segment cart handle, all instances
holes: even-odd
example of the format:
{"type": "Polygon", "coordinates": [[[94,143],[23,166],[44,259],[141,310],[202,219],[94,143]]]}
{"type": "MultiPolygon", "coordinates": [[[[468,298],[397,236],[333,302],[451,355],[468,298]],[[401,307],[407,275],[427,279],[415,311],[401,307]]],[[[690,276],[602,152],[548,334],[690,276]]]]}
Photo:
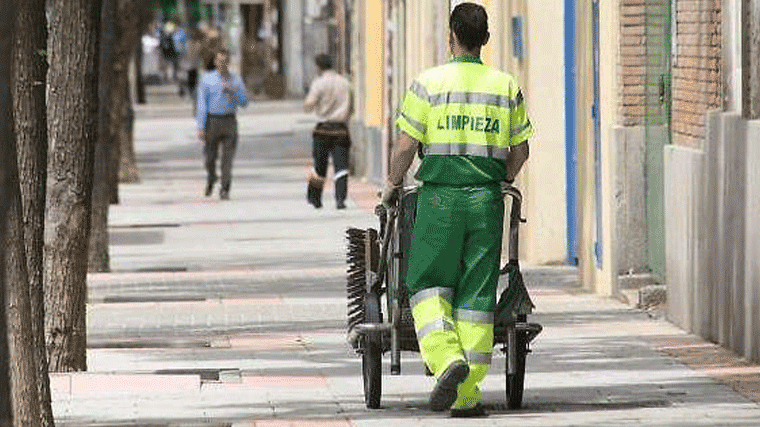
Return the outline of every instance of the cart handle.
{"type": "Polygon", "coordinates": [[[382,284],[385,279],[386,272],[388,265],[388,249],[398,213],[398,209],[396,205],[386,208],[382,205],[378,205],[375,209],[375,213],[381,218],[381,231],[384,231],[379,263],[377,280],[373,287],[377,285],[382,284]],[[387,221],[383,221],[386,217],[387,221]]]}
{"type": "Polygon", "coordinates": [[[509,196],[512,198],[512,202],[510,215],[509,246],[509,264],[516,264],[519,258],[518,254],[519,232],[519,227],[521,223],[527,222],[526,219],[522,218],[521,211],[522,202],[523,198],[521,192],[514,186],[506,183],[502,185],[502,194],[505,196],[509,196]]]}

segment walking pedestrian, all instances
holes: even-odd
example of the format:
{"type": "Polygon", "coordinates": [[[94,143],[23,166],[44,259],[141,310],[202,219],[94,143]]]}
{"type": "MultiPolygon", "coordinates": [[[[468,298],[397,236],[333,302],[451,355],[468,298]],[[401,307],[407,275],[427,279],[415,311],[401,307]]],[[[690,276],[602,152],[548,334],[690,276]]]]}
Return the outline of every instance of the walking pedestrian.
{"type": "Polygon", "coordinates": [[[176,82],[177,80],[177,71],[178,58],[174,43],[172,36],[175,29],[175,24],[169,20],[163,27],[159,27],[158,39],[163,61],[163,74],[164,80],[169,80],[169,76],[171,76],[171,81],[176,82]],[[169,73],[167,69],[170,64],[171,66],[171,73],[169,73]]]}
{"type": "Polygon", "coordinates": [[[312,83],[304,103],[304,111],[309,112],[316,111],[319,121],[313,132],[313,148],[314,170],[308,181],[307,196],[308,202],[318,209],[322,206],[321,197],[326,177],[329,157],[332,157],[334,170],[334,184],[337,209],[344,209],[347,196],[349,150],[350,146],[350,138],[347,124],[352,112],[353,106],[350,85],[347,79],[333,70],[331,57],[326,54],[319,54],[315,58],[319,73],[312,83]]]}
{"type": "Polygon", "coordinates": [[[236,113],[238,107],[245,107],[248,103],[248,98],[245,86],[239,76],[230,72],[229,67],[230,53],[225,50],[219,50],[214,57],[215,70],[205,75],[199,84],[196,118],[199,139],[204,142],[205,165],[207,172],[207,181],[205,192],[206,197],[212,195],[214,185],[217,179],[216,168],[216,160],[221,148],[221,178],[220,199],[228,200],[231,184],[233,159],[237,145],[238,135],[236,113]]]}
{"type": "Polygon", "coordinates": [[[405,96],[397,123],[402,133],[392,151],[388,178],[382,193],[383,205],[390,206],[397,197],[399,189],[419,147],[423,157],[415,178],[423,183],[418,190],[417,216],[413,232],[406,282],[422,358],[437,380],[429,399],[433,411],[450,410],[453,417],[485,416],[480,400],[479,385],[489,369],[493,344],[493,318],[499,269],[504,209],[500,182],[512,183],[528,156],[528,139],[535,133],[527,115],[523,96],[512,76],[484,65],[480,58],[481,48],[489,39],[487,14],[482,6],[472,3],[462,3],[455,7],[450,16],[449,42],[452,58],[447,64],[424,71],[414,79],[405,96]]]}

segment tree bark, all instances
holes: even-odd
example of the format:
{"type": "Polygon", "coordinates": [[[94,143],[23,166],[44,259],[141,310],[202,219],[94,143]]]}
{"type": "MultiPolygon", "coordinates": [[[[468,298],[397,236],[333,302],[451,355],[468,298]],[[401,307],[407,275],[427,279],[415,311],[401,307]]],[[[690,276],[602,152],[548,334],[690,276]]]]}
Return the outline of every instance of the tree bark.
{"type": "Polygon", "coordinates": [[[140,181],[134,148],[133,128],[134,120],[134,111],[131,104],[131,96],[126,92],[127,99],[122,104],[122,125],[117,136],[120,149],[120,170],[119,181],[123,183],[137,183],[140,181]]]}
{"type": "Polygon", "coordinates": [[[86,313],[88,246],[89,242],[94,148],[97,140],[98,116],[98,46],[100,23],[100,1],[92,0],[53,1],[50,16],[51,20],[49,44],[51,56],[48,91],[48,130],[50,155],[48,165],[48,194],[45,241],[46,333],[50,369],[56,372],[79,371],[86,370],[86,313]]]}
{"type": "Polygon", "coordinates": [[[145,90],[142,67],[143,57],[143,52],[142,41],[135,50],[135,89],[136,103],[141,105],[146,103],[145,90]]]}
{"type": "Polygon", "coordinates": [[[5,248],[4,256],[7,284],[7,314],[10,355],[13,362],[11,366],[11,395],[13,402],[13,421],[15,427],[40,427],[40,403],[38,395],[33,335],[32,330],[30,293],[24,245],[21,198],[15,159],[16,155],[15,150],[11,148],[9,159],[9,184],[8,191],[9,207],[5,217],[6,227],[5,239],[1,242],[5,248]]]}
{"type": "MultiPolygon", "coordinates": [[[[10,186],[8,178],[8,172],[10,165],[16,160],[10,158],[10,148],[14,142],[12,111],[11,84],[11,64],[12,30],[14,25],[15,11],[15,0],[0,0],[0,10],[4,11],[0,18],[0,218],[5,218],[7,210],[7,204],[10,186]]],[[[0,427],[12,427],[11,392],[9,373],[9,360],[6,321],[5,299],[6,287],[4,259],[4,248],[0,247],[0,427]]],[[[0,243],[5,237],[5,221],[0,221],[0,243]]]]}
{"type": "Polygon", "coordinates": [[[760,12],[760,1],[756,0],[743,0],[741,5],[743,13],[741,22],[742,50],[742,110],[743,118],[750,120],[754,120],[760,118],[760,71],[758,71],[760,50],[760,24],[757,19],[760,12]]]}
{"type": "Polygon", "coordinates": [[[135,183],[140,181],[133,144],[132,123],[133,117],[131,99],[129,95],[129,65],[135,50],[135,46],[141,44],[141,37],[151,20],[147,0],[118,0],[118,33],[116,46],[114,52],[114,69],[111,112],[114,125],[119,125],[112,128],[114,135],[117,139],[119,148],[119,182],[128,183],[135,183]]]}
{"type": "MultiPolygon", "coordinates": [[[[36,374],[37,393],[39,400],[40,425],[47,427],[54,426],[48,371],[47,355],[45,349],[44,323],[43,260],[47,154],[47,128],[45,86],[47,75],[47,22],[45,14],[45,0],[27,0],[17,9],[16,28],[25,30],[15,32],[13,51],[13,91],[19,176],[23,223],[23,239],[28,277],[34,358],[15,360],[29,360],[34,362],[36,374]]],[[[19,419],[17,414],[15,424],[19,426],[19,419]]]]}
{"type": "Polygon", "coordinates": [[[101,25],[99,71],[99,85],[98,89],[100,101],[98,119],[98,139],[95,150],[92,198],[92,211],[89,253],[89,272],[110,272],[109,249],[108,213],[113,191],[118,191],[118,186],[111,187],[111,170],[114,164],[114,135],[112,131],[112,116],[109,111],[111,107],[114,70],[114,49],[118,32],[116,26],[117,0],[103,0],[101,14],[101,25]]]}

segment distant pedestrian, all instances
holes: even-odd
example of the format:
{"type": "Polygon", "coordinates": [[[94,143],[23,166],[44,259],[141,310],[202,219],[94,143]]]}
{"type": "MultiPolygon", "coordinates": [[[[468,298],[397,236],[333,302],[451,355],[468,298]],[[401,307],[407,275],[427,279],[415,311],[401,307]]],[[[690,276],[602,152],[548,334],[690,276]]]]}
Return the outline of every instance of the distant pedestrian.
{"type": "Polygon", "coordinates": [[[168,80],[169,74],[166,69],[170,64],[172,69],[171,74],[171,80],[177,82],[177,74],[178,56],[172,36],[176,26],[171,22],[167,22],[164,26],[159,28],[159,32],[158,36],[159,40],[159,45],[163,59],[164,71],[164,77],[168,80]]]}
{"type": "Polygon", "coordinates": [[[249,103],[246,88],[239,76],[230,72],[229,67],[230,53],[225,50],[221,50],[214,55],[215,70],[205,75],[202,79],[198,88],[198,97],[196,110],[196,119],[199,139],[204,142],[205,165],[207,170],[207,181],[205,192],[206,197],[212,195],[214,185],[217,179],[216,168],[216,159],[221,148],[221,178],[220,199],[225,200],[229,199],[232,174],[232,165],[238,138],[236,113],[238,107],[244,107],[249,103]]]}
{"type": "Polygon", "coordinates": [[[314,58],[320,74],[312,83],[304,104],[304,108],[306,112],[316,111],[319,121],[313,132],[313,145],[314,173],[310,176],[308,184],[307,197],[308,202],[318,209],[322,206],[321,197],[327,172],[328,158],[332,156],[334,171],[336,205],[337,209],[344,209],[347,195],[348,167],[350,140],[347,123],[353,111],[352,99],[350,85],[347,79],[336,72],[332,68],[332,59],[326,54],[319,54],[314,58]]]}

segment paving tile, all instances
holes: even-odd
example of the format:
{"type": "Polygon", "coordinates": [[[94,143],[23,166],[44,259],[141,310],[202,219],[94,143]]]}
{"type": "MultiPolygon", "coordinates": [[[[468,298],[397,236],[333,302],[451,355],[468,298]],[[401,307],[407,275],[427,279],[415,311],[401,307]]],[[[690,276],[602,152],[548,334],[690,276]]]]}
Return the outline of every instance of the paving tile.
{"type": "Polygon", "coordinates": [[[242,375],[242,383],[249,386],[260,387],[275,387],[296,388],[325,387],[328,383],[327,378],[320,376],[273,376],[251,375],[242,375]]]}
{"type": "Polygon", "coordinates": [[[262,335],[240,336],[229,337],[230,347],[235,349],[258,350],[304,350],[304,344],[303,339],[300,334],[260,334],[262,335]]]}
{"type": "MultiPolygon", "coordinates": [[[[352,427],[353,425],[350,421],[342,419],[344,420],[264,420],[255,422],[249,427],[352,427]]],[[[237,424],[233,424],[233,427],[242,427],[237,424]]]]}

